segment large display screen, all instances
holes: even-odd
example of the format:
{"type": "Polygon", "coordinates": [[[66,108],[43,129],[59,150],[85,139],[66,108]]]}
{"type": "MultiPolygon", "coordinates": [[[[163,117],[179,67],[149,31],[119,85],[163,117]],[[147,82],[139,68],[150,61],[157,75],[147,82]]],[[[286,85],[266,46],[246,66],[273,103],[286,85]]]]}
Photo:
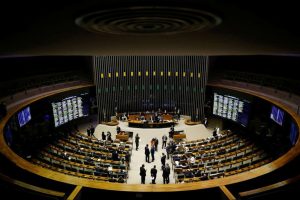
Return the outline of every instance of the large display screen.
{"type": "Polygon", "coordinates": [[[250,102],[247,100],[243,99],[233,96],[229,95],[225,95],[214,92],[213,113],[215,115],[221,116],[221,117],[229,119],[239,123],[244,126],[248,126],[248,121],[250,109],[250,102]]]}
{"type": "Polygon", "coordinates": [[[291,122],[290,133],[290,141],[292,145],[295,145],[298,137],[298,132],[296,124],[293,122],[291,122]]]}
{"type": "Polygon", "coordinates": [[[18,119],[20,127],[21,127],[28,123],[31,119],[30,107],[27,107],[25,108],[18,113],[18,119]]]}
{"type": "Polygon", "coordinates": [[[284,116],[284,111],[275,106],[272,106],[271,111],[270,118],[277,123],[277,124],[282,125],[284,116]]]}
{"type": "Polygon", "coordinates": [[[81,117],[88,116],[89,112],[88,93],[83,93],[79,95],[70,96],[65,98],[60,101],[50,103],[52,104],[52,105],[55,128],[56,127],[66,123],[70,121],[81,117]]]}

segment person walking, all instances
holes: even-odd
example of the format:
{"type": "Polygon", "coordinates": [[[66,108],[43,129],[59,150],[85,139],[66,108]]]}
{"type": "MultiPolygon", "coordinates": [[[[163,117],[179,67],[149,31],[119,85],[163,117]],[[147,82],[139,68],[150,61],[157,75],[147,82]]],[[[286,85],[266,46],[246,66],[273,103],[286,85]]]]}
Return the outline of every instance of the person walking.
{"type": "Polygon", "coordinates": [[[146,171],[145,166],[143,163],[142,166],[140,168],[141,184],[145,184],[146,171]]]}
{"type": "Polygon", "coordinates": [[[137,151],[139,146],[140,138],[138,134],[138,132],[135,137],[136,151],[137,151]]]}
{"type": "Polygon", "coordinates": [[[156,182],[157,171],[156,166],[155,164],[151,170],[151,174],[152,184],[156,184],[155,180],[156,182]]]}

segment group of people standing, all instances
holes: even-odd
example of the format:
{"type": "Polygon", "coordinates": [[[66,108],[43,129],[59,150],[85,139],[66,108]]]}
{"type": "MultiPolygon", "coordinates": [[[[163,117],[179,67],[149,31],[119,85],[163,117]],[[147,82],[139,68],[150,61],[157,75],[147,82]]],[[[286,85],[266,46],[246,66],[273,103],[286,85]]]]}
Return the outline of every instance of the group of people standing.
{"type": "MultiPolygon", "coordinates": [[[[150,164],[150,153],[151,155],[151,162],[155,162],[155,151],[158,151],[158,144],[159,142],[157,138],[152,138],[151,142],[151,147],[149,147],[149,144],[146,144],[144,151],[145,155],[145,161],[150,164]]],[[[170,174],[170,167],[168,163],[166,163],[167,156],[163,153],[162,152],[161,161],[161,166],[163,181],[164,184],[168,184],[170,182],[169,178],[170,174]]],[[[156,184],[157,170],[156,165],[155,165],[151,168],[150,172],[151,182],[152,184],[156,184]]],[[[147,171],[144,164],[140,167],[141,184],[145,184],[145,182],[147,171]]],[[[165,134],[163,137],[162,135],[162,149],[165,149],[167,146],[167,142],[168,138],[165,134]]],[[[139,147],[140,137],[137,133],[135,139],[136,147],[137,151],[139,147]]]]}
{"type": "Polygon", "coordinates": [[[93,125],[91,124],[87,129],[87,135],[90,136],[94,136],[95,129],[93,125]]]}
{"type": "MultiPolygon", "coordinates": [[[[169,178],[170,174],[170,167],[168,163],[164,166],[162,166],[162,171],[163,183],[165,184],[169,184],[170,180],[169,178]]],[[[151,167],[150,173],[152,184],[156,184],[157,172],[156,165],[154,165],[152,169],[151,167]]],[[[146,174],[147,174],[146,171],[145,166],[143,163],[142,166],[140,168],[141,184],[145,184],[146,174]]]]}
{"type": "Polygon", "coordinates": [[[112,134],[108,131],[106,135],[103,131],[102,134],[102,140],[105,141],[111,141],[112,142],[113,141],[111,135],[112,134]]]}

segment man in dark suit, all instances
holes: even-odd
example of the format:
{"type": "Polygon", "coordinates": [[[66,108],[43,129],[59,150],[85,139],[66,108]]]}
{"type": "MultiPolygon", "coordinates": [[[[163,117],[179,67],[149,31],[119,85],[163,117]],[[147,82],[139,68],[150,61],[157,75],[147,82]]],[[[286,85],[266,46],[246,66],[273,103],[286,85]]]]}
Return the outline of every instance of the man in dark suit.
{"type": "Polygon", "coordinates": [[[138,132],[135,137],[136,151],[138,150],[140,137],[139,138],[138,132]]]}
{"type": "Polygon", "coordinates": [[[91,131],[88,127],[87,131],[87,135],[90,136],[91,136],[91,131]]]}
{"type": "Polygon", "coordinates": [[[146,162],[150,163],[149,159],[150,151],[148,145],[148,143],[145,147],[145,154],[146,162]]]}
{"type": "Polygon", "coordinates": [[[95,128],[93,125],[90,125],[90,136],[94,136],[95,128]]]}
{"type": "Polygon", "coordinates": [[[106,140],[106,136],[104,132],[102,132],[102,140],[106,141],[104,140],[106,140]]]}
{"type": "Polygon", "coordinates": [[[141,184],[145,184],[146,170],[144,164],[140,167],[141,184]]]}
{"type": "Polygon", "coordinates": [[[121,132],[121,129],[118,125],[116,128],[117,134],[121,132]]]}
{"type": "Polygon", "coordinates": [[[153,163],[155,159],[154,154],[155,156],[155,145],[152,145],[150,151],[152,159],[152,161],[153,163]]]}
{"type": "Polygon", "coordinates": [[[162,154],[161,160],[162,168],[162,170],[165,166],[166,162],[166,156],[163,152],[162,154]]]}
{"type": "Polygon", "coordinates": [[[166,135],[163,135],[162,138],[162,149],[166,148],[167,140],[168,139],[166,135]]]}
{"type": "Polygon", "coordinates": [[[156,165],[154,165],[154,166],[151,170],[151,174],[152,184],[156,184],[155,180],[156,181],[157,172],[156,165]]]}
{"type": "Polygon", "coordinates": [[[119,159],[118,151],[116,149],[114,152],[113,150],[112,157],[113,162],[114,161],[118,161],[119,159]]]}
{"type": "Polygon", "coordinates": [[[163,178],[163,182],[164,184],[168,184],[169,182],[170,168],[168,164],[168,162],[165,167],[163,169],[163,175],[162,173],[163,178]]]}

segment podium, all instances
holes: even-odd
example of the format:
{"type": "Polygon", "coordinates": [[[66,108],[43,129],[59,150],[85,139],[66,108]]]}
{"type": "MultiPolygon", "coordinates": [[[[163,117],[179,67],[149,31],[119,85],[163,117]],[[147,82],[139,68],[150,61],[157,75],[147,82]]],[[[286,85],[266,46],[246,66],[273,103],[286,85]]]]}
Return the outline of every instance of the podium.
{"type": "Polygon", "coordinates": [[[128,134],[124,132],[120,132],[120,133],[116,135],[116,139],[120,139],[118,140],[123,141],[125,142],[128,141],[129,137],[129,134],[128,134]]]}

